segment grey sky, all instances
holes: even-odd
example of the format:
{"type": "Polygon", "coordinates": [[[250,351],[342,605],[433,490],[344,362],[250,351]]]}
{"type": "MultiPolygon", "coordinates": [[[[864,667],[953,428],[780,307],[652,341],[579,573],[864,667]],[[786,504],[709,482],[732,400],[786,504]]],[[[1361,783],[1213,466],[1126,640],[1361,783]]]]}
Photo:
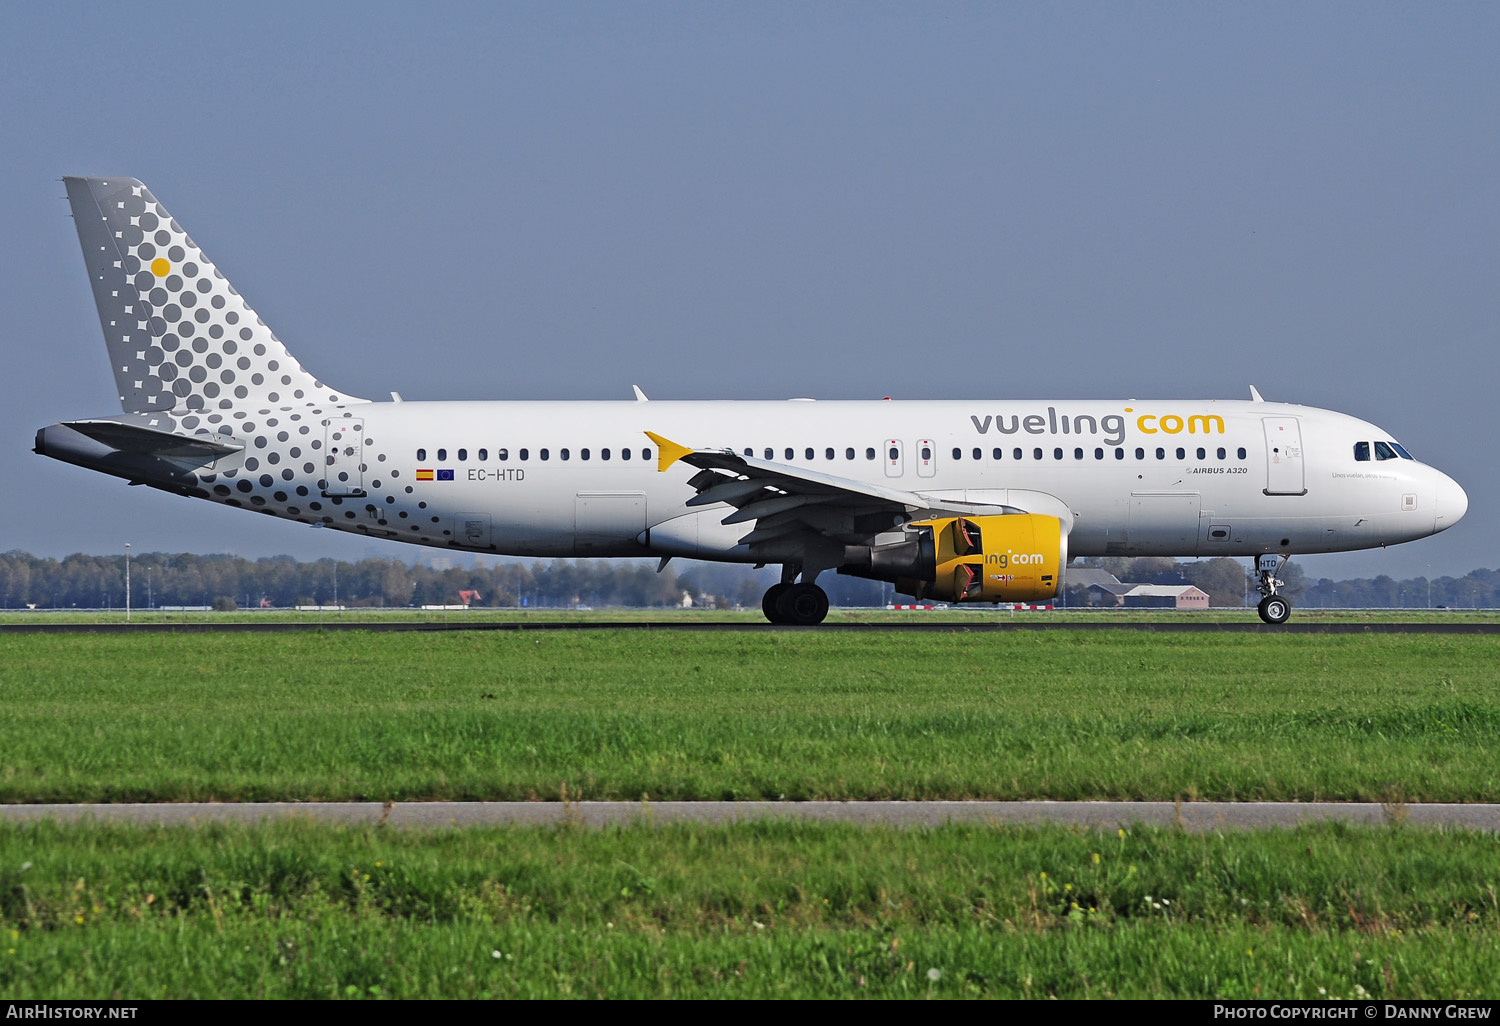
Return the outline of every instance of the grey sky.
{"type": "Polygon", "coordinates": [[[1246,397],[1253,381],[1268,398],[1342,410],[1374,421],[1469,490],[1469,517],[1446,535],[1386,551],[1305,559],[1312,576],[1449,574],[1496,564],[1495,327],[1500,321],[1500,5],[930,4],[267,5],[0,4],[0,184],[13,205],[0,298],[9,320],[0,456],[11,512],[0,545],[45,554],[162,549],[355,558],[370,551],[409,558],[418,552],[146,491],[30,454],[37,426],[119,410],[59,176],[115,173],[143,179],[309,369],[340,389],[370,398],[627,398],[637,382],[654,398],[937,398],[1246,397]]]}

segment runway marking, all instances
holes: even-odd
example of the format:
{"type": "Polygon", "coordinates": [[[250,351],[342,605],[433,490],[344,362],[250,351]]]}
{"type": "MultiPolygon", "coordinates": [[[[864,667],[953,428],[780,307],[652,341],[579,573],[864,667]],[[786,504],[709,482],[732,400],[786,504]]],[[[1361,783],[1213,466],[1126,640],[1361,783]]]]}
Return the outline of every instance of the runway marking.
{"type": "Polygon", "coordinates": [[[1468,829],[1500,832],[1500,804],[1425,804],[1229,802],[876,801],[584,802],[499,802],[157,803],[0,805],[0,819],[11,822],[86,820],[180,826],[304,819],[327,823],[421,829],[481,826],[604,826],[690,822],[717,824],[769,820],[922,827],[964,822],[987,826],[1057,824],[1110,831],[1140,825],[1180,828],[1192,832],[1257,829],[1323,822],[1468,829]]]}

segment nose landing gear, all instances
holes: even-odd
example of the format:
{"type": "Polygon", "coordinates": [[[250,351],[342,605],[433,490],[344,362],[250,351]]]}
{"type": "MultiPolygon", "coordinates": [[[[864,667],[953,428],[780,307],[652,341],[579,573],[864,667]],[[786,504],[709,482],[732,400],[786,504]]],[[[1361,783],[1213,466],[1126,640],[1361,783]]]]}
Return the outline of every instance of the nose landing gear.
{"type": "Polygon", "coordinates": [[[1263,596],[1257,607],[1260,618],[1267,624],[1278,625],[1286,622],[1291,612],[1291,603],[1284,597],[1278,594],[1278,589],[1285,583],[1276,576],[1287,557],[1272,554],[1259,556],[1257,564],[1259,578],[1258,589],[1263,596]]]}

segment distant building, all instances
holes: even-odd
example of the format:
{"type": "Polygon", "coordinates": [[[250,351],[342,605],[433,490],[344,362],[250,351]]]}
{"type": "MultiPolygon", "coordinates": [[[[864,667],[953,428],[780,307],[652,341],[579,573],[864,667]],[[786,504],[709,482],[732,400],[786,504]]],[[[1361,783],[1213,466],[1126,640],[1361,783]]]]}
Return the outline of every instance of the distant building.
{"type": "Polygon", "coordinates": [[[1064,583],[1067,589],[1082,588],[1086,596],[1086,601],[1089,606],[1104,607],[1116,607],[1122,604],[1123,596],[1138,585],[1121,583],[1113,574],[1101,569],[1085,567],[1069,567],[1065,573],[1064,583]]]}
{"type": "Polygon", "coordinates": [[[1209,608],[1209,595],[1192,585],[1128,585],[1129,590],[1123,595],[1123,606],[1132,607],[1195,609],[1205,610],[1209,608]]]}

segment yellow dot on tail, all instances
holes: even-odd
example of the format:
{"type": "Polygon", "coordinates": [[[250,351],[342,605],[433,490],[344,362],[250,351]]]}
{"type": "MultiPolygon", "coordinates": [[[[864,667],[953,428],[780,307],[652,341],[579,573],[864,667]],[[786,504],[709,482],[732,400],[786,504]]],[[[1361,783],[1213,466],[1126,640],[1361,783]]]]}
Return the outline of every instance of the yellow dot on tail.
{"type": "Polygon", "coordinates": [[[152,273],[158,277],[165,277],[170,272],[171,266],[169,262],[164,258],[157,258],[150,265],[152,273]]]}

